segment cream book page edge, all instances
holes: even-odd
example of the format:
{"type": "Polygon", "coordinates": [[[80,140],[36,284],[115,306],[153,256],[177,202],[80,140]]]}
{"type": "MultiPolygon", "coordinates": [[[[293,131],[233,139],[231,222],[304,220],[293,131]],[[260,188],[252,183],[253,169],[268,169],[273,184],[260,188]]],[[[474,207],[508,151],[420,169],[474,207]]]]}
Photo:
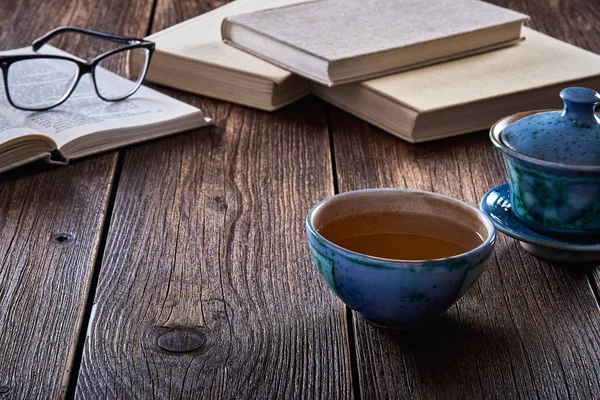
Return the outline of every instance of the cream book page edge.
{"type": "Polygon", "coordinates": [[[359,83],[367,88],[419,112],[428,112],[483,100],[545,87],[564,82],[569,82],[600,75],[600,56],[596,54],[543,34],[532,29],[524,27],[523,32],[525,40],[517,45],[485,53],[359,83]]]}
{"type": "MultiPolygon", "coordinates": [[[[193,50],[203,55],[199,56],[193,56],[166,50],[157,47],[153,56],[153,63],[159,57],[163,59],[162,64],[172,62],[176,63],[180,60],[192,63],[200,63],[208,65],[222,71],[229,71],[234,73],[238,73],[242,72],[244,75],[271,82],[276,84],[280,84],[291,77],[292,73],[260,59],[227,44],[221,41],[197,46],[193,50]]],[[[152,81],[152,61],[146,78],[152,81]]]]}
{"type": "MultiPolygon", "coordinates": [[[[316,89],[313,93],[318,97],[327,102],[371,124],[393,135],[410,143],[416,143],[415,139],[412,135],[412,128],[407,130],[406,134],[387,125],[367,114],[362,112],[357,109],[336,100],[336,98],[329,96],[328,90],[322,90],[316,89]]],[[[414,124],[418,113],[408,108],[405,110],[409,114],[414,114],[408,123],[414,128],[414,124]]]]}
{"type": "Polygon", "coordinates": [[[22,125],[4,114],[7,108],[11,106],[0,103],[0,149],[5,148],[16,143],[30,139],[31,141],[48,142],[51,149],[56,149],[56,144],[52,138],[44,134],[22,125]]]}
{"type": "MultiPolygon", "coordinates": [[[[213,120],[204,116],[204,123],[200,125],[195,124],[191,127],[182,129],[179,127],[168,129],[163,129],[159,132],[141,137],[135,137],[130,140],[128,140],[117,142],[112,142],[103,146],[99,146],[92,149],[76,152],[69,157],[70,160],[74,160],[93,155],[140,143],[153,140],[198,128],[211,125],[213,124],[213,120]]],[[[133,127],[129,129],[143,129],[144,125],[140,127],[133,127]]],[[[151,126],[154,124],[150,124],[147,126],[151,126]]]]}
{"type": "Polygon", "coordinates": [[[46,136],[22,127],[12,128],[8,125],[2,123],[4,118],[0,112],[0,157],[4,162],[11,152],[14,153],[24,152],[28,154],[4,165],[0,166],[0,173],[4,172],[35,161],[41,159],[50,159],[50,153],[56,149],[56,145],[52,139],[46,136]],[[38,150],[32,152],[31,148],[34,144],[38,150]],[[6,129],[2,129],[4,124],[6,129]],[[29,146],[29,152],[27,149],[29,146]]]}
{"type": "Polygon", "coordinates": [[[45,160],[48,164],[51,157],[51,153],[43,153],[38,155],[23,159],[17,162],[13,163],[0,168],[0,174],[25,165],[32,163],[39,160],[45,160]]]}

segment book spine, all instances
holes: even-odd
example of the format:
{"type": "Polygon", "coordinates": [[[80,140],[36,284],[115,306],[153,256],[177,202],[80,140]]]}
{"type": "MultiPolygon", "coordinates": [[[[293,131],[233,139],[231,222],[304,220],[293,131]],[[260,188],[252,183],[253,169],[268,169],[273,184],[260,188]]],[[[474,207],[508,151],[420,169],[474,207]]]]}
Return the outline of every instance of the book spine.
{"type": "Polygon", "coordinates": [[[50,153],[43,153],[21,160],[20,160],[14,163],[0,167],[0,173],[4,173],[10,170],[15,169],[24,165],[32,163],[39,160],[43,160],[47,162],[48,159],[50,159],[50,153]]]}
{"type": "Polygon", "coordinates": [[[227,43],[229,42],[231,38],[229,32],[230,34],[230,28],[229,30],[230,23],[229,18],[224,18],[221,24],[221,36],[223,41],[227,43]]]}
{"type": "Polygon", "coordinates": [[[64,166],[68,165],[69,161],[69,158],[64,155],[61,151],[57,149],[47,154],[44,161],[48,163],[48,164],[64,166]]]}

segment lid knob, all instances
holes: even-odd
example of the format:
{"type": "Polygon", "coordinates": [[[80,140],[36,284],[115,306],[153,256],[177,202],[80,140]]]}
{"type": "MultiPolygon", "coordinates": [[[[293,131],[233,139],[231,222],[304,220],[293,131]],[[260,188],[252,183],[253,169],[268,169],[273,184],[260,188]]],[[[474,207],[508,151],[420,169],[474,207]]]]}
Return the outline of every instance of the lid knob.
{"type": "Polygon", "coordinates": [[[595,110],[596,106],[600,101],[600,94],[592,89],[581,87],[569,87],[564,89],[560,93],[560,97],[562,98],[564,105],[563,111],[561,115],[573,120],[577,120],[581,123],[586,123],[589,125],[597,124],[600,120],[595,116],[595,110]]]}

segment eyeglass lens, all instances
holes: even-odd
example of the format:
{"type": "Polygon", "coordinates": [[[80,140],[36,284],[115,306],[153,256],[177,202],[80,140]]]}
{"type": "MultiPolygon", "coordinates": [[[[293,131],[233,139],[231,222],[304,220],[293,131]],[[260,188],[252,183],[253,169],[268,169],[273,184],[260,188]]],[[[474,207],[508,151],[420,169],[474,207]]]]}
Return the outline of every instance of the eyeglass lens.
{"type": "Polygon", "coordinates": [[[97,66],[95,72],[95,79],[97,88],[100,96],[107,100],[120,100],[132,94],[139,86],[145,74],[148,62],[149,54],[149,50],[142,48],[136,48],[119,52],[101,60],[97,66]],[[117,77],[125,78],[119,80],[117,77]]]}
{"type": "Polygon", "coordinates": [[[71,91],[77,78],[79,69],[77,64],[69,60],[46,58],[36,58],[17,61],[10,65],[7,75],[8,92],[13,103],[18,107],[35,110],[53,106],[61,102],[71,91]]]}

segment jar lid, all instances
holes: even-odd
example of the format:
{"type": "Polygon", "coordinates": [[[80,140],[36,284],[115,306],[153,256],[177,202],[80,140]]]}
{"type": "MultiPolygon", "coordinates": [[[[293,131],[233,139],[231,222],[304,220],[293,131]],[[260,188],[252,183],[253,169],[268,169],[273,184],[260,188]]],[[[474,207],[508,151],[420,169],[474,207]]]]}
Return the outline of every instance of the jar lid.
{"type": "Polygon", "coordinates": [[[561,164],[595,166],[600,166],[600,120],[595,113],[595,107],[600,101],[600,94],[594,90],[581,87],[572,87],[561,90],[560,95],[564,104],[563,110],[537,113],[521,119],[506,127],[501,133],[501,140],[504,145],[516,152],[537,159],[561,164]]]}

